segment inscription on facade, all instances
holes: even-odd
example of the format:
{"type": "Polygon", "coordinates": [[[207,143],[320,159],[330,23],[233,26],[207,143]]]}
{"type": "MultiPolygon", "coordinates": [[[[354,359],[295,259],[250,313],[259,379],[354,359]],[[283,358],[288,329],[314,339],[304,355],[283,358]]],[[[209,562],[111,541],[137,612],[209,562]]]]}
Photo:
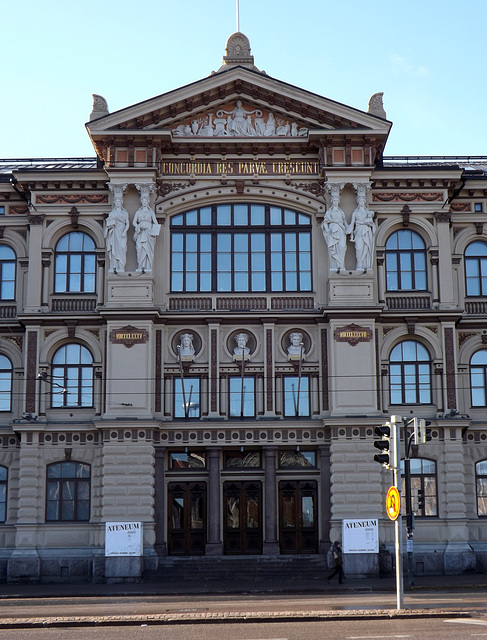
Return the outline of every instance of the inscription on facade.
{"type": "Polygon", "coordinates": [[[130,325],[117,329],[113,329],[110,333],[110,342],[113,344],[123,344],[125,347],[130,348],[135,344],[145,344],[148,339],[148,332],[144,329],[138,329],[130,325]]]}
{"type": "Polygon", "coordinates": [[[197,175],[225,176],[246,175],[316,175],[320,173],[320,165],[318,161],[294,160],[252,161],[248,160],[214,161],[192,160],[194,161],[162,161],[161,166],[161,174],[166,175],[182,175],[186,176],[197,175]]]}
{"type": "Polygon", "coordinates": [[[334,330],[334,338],[336,342],[348,342],[352,346],[356,346],[360,342],[370,342],[372,338],[372,330],[366,327],[361,327],[353,323],[351,324],[334,330]]]}

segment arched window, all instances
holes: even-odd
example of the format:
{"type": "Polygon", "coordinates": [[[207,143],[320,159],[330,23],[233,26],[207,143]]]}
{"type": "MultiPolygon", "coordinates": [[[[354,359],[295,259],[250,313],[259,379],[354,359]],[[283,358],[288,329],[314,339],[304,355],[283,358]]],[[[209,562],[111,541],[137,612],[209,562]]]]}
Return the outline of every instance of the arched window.
{"type": "Polygon", "coordinates": [[[88,521],[90,516],[90,465],[83,463],[71,461],[53,463],[47,466],[46,499],[46,521],[88,521]]]}
{"type": "Polygon", "coordinates": [[[412,231],[403,229],[392,234],[388,239],[386,243],[386,275],[387,291],[403,291],[426,290],[427,285],[426,270],[426,251],[424,242],[418,234],[412,231]]]}
{"type": "Polygon", "coordinates": [[[406,340],[395,346],[390,353],[390,404],[431,404],[431,363],[428,351],[418,342],[411,340],[406,340]]]}
{"type": "Polygon", "coordinates": [[[12,391],[13,369],[12,364],[6,356],[0,354],[0,411],[11,411],[12,395],[12,391]]]}
{"type": "Polygon", "coordinates": [[[52,376],[51,389],[52,407],[93,407],[93,359],[91,353],[84,346],[77,344],[67,344],[59,349],[55,354],[52,361],[52,376]]]}
{"type": "Polygon", "coordinates": [[[16,255],[12,249],[5,245],[0,245],[0,300],[15,300],[16,262],[16,255]]]}
{"type": "MultiPolygon", "coordinates": [[[[410,463],[411,493],[412,503],[414,508],[414,498],[418,496],[418,492],[422,491],[424,498],[424,507],[415,510],[415,516],[438,517],[437,477],[436,461],[424,458],[411,458],[410,463]]],[[[404,467],[404,461],[401,461],[402,487],[401,496],[401,506],[403,513],[406,513],[404,467]]]]}
{"type": "Polygon", "coordinates": [[[483,460],[476,463],[475,467],[476,481],[477,510],[478,517],[487,517],[487,460],[483,460]]]}
{"type": "Polygon", "coordinates": [[[5,466],[0,466],[0,522],[6,522],[7,493],[8,474],[8,470],[5,466]]]}
{"type": "Polygon", "coordinates": [[[311,264],[311,217],[293,210],[262,204],[221,204],[196,209],[174,216],[171,221],[171,292],[265,292],[312,291],[311,264]]]}
{"type": "Polygon", "coordinates": [[[466,296],[487,296],[487,243],[479,241],[477,241],[470,244],[465,251],[465,262],[466,296]]]}
{"type": "Polygon", "coordinates": [[[471,395],[472,407],[483,407],[487,406],[487,350],[484,349],[476,352],[472,357],[470,361],[470,373],[471,395]]]}
{"type": "Polygon", "coordinates": [[[95,245],[93,241],[86,233],[75,231],[67,234],[60,239],[56,246],[55,255],[55,293],[95,293],[95,266],[96,262],[95,245]]]}

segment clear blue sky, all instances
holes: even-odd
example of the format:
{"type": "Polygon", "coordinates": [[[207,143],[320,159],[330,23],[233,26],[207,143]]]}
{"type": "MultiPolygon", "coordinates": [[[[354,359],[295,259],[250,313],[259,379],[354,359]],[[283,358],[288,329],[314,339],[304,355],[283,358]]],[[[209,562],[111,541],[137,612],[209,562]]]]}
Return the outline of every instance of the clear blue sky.
{"type": "MultiPolygon", "coordinates": [[[[487,117],[486,46],[487,0],[411,0],[407,2],[375,0],[240,0],[240,30],[249,37],[256,66],[274,77],[365,111],[371,94],[383,90],[386,114],[394,123],[386,151],[387,155],[487,155],[487,117]]],[[[90,156],[95,154],[83,127],[91,111],[93,92],[106,97],[111,112],[200,79],[219,68],[228,36],[236,31],[236,0],[23,0],[16,5],[9,0],[0,0],[0,15],[2,19],[2,93],[0,127],[0,158],[90,156]]]]}

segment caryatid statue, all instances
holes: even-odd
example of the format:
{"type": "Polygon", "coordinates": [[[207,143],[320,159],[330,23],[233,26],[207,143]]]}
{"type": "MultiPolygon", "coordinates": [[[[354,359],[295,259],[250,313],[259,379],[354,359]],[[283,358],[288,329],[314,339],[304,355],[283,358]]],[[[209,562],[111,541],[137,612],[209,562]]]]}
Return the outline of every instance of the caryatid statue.
{"type": "Polygon", "coordinates": [[[339,272],[345,268],[346,239],[348,227],[343,210],[339,207],[340,197],[340,193],[344,185],[339,183],[327,183],[326,187],[330,193],[331,199],[331,207],[327,210],[323,221],[321,224],[322,232],[328,247],[329,255],[329,269],[339,272]]]}
{"type": "Polygon", "coordinates": [[[367,193],[370,188],[370,183],[354,183],[353,185],[357,195],[357,206],[352,215],[351,223],[348,230],[350,234],[351,241],[355,243],[356,263],[356,269],[366,271],[371,269],[373,264],[374,244],[376,229],[373,212],[366,207],[366,199],[367,193]]]}
{"type": "Polygon", "coordinates": [[[125,268],[127,247],[127,233],[129,226],[129,220],[127,211],[123,207],[123,195],[127,185],[125,184],[113,184],[109,183],[109,188],[113,194],[113,206],[105,222],[104,235],[106,239],[106,248],[109,259],[109,272],[124,272],[125,268]]]}
{"type": "Polygon", "coordinates": [[[153,210],[149,205],[150,199],[150,195],[155,186],[152,182],[147,184],[137,184],[135,185],[140,194],[141,206],[136,212],[133,219],[133,225],[135,230],[133,235],[136,246],[137,258],[137,271],[152,271],[153,267],[154,253],[156,239],[160,232],[160,226],[158,223],[153,210]]]}

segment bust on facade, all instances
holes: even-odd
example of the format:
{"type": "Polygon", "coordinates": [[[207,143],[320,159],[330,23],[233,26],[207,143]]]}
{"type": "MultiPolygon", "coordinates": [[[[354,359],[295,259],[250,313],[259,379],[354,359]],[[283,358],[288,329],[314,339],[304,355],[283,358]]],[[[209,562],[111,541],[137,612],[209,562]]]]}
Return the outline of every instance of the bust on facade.
{"type": "Polygon", "coordinates": [[[248,334],[243,332],[236,335],[235,338],[237,345],[234,349],[234,355],[233,360],[241,359],[250,359],[250,349],[247,345],[249,338],[248,334]]]}
{"type": "Polygon", "coordinates": [[[289,335],[290,345],[287,349],[288,355],[288,360],[295,360],[304,359],[305,356],[304,351],[303,334],[300,332],[293,332],[289,335]]]}
{"type": "Polygon", "coordinates": [[[193,335],[188,333],[180,335],[180,343],[178,346],[178,350],[181,360],[191,361],[194,360],[195,350],[193,344],[193,335]]]}

